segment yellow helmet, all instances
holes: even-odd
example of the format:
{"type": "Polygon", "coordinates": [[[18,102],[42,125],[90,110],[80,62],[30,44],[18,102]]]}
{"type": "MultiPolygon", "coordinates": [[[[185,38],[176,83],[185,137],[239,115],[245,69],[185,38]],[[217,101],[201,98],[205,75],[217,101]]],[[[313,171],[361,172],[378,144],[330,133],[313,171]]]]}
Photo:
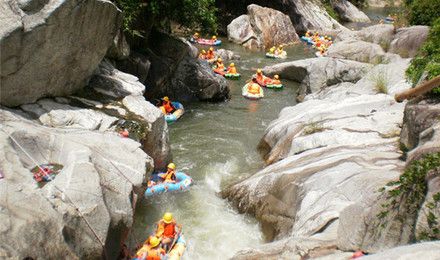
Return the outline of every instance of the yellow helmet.
{"type": "Polygon", "coordinates": [[[214,35],[213,37],[212,35],[212,39],[214,39],[214,40],[218,38],[214,35]]]}
{"type": "Polygon", "coordinates": [[[197,32],[193,35],[198,36],[199,36],[199,33],[197,32]]]}
{"type": "Polygon", "coordinates": [[[163,221],[168,224],[172,222],[173,220],[173,218],[172,213],[166,212],[168,213],[165,213],[163,217],[163,221]]]}
{"type": "Polygon", "coordinates": [[[274,75],[275,80],[276,79],[279,79],[279,75],[274,75]]]}
{"type": "Polygon", "coordinates": [[[173,169],[173,171],[176,167],[177,166],[173,163],[169,163],[167,167],[168,168],[173,169]]]}
{"type": "Polygon", "coordinates": [[[262,70],[261,69],[257,69],[257,73],[260,74],[262,73],[262,70]]]}
{"type": "Polygon", "coordinates": [[[216,60],[219,62],[222,62],[222,59],[220,57],[216,60]]]}
{"type": "Polygon", "coordinates": [[[232,63],[231,62],[230,67],[234,67],[235,65],[236,64],[232,63]]]}
{"type": "Polygon", "coordinates": [[[202,53],[205,54],[207,52],[204,50],[202,50],[202,53]]]}
{"type": "Polygon", "coordinates": [[[166,96],[162,99],[165,101],[169,101],[169,97],[167,96],[166,96]]]}
{"type": "Polygon", "coordinates": [[[151,237],[149,243],[151,247],[155,247],[159,245],[160,241],[156,236],[152,236],[154,237],[151,237]]]}
{"type": "Polygon", "coordinates": [[[210,51],[214,51],[214,48],[212,47],[209,48],[210,51]]]}

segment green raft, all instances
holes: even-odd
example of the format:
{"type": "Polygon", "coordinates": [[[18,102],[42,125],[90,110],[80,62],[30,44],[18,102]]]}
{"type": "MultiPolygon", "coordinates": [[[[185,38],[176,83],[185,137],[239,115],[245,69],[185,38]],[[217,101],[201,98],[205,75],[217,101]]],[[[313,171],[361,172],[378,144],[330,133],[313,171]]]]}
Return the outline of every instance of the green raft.
{"type": "Polygon", "coordinates": [[[238,73],[235,74],[227,73],[223,76],[226,78],[234,80],[238,80],[239,79],[241,75],[238,73]]]}
{"type": "Polygon", "coordinates": [[[284,87],[283,84],[267,84],[266,87],[270,89],[282,89],[284,87]]]}

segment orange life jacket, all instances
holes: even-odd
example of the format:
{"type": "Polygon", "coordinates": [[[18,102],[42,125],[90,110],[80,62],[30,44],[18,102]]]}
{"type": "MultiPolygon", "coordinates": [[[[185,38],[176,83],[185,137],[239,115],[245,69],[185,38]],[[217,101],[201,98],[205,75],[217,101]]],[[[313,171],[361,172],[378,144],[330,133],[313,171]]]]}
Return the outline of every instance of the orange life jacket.
{"type": "Polygon", "coordinates": [[[234,67],[228,67],[227,73],[232,74],[236,74],[237,72],[236,68],[234,67]]]}
{"type": "Polygon", "coordinates": [[[276,85],[280,85],[281,83],[281,81],[276,79],[273,79],[271,83],[272,84],[276,85]]]}
{"type": "Polygon", "coordinates": [[[206,59],[209,59],[207,60],[212,59],[214,58],[214,52],[212,51],[208,51],[206,55],[206,59]]]}
{"type": "Polygon", "coordinates": [[[248,88],[248,92],[252,94],[260,94],[260,88],[259,84],[255,83],[249,83],[248,88]]]}
{"type": "Polygon", "coordinates": [[[170,182],[175,181],[176,177],[175,175],[175,171],[173,170],[168,170],[165,174],[163,178],[165,182],[170,182]]]}
{"type": "Polygon", "coordinates": [[[163,102],[163,106],[165,110],[165,111],[167,114],[171,113],[175,110],[170,101],[165,101],[163,102]]]}
{"type": "Polygon", "coordinates": [[[147,252],[147,256],[146,260],[161,260],[161,256],[164,255],[165,255],[165,250],[159,247],[155,247],[157,248],[149,248],[147,252]]]}
{"type": "Polygon", "coordinates": [[[157,233],[156,231],[156,236],[159,237],[163,236],[165,238],[174,238],[176,234],[175,228],[176,226],[176,222],[174,221],[168,224],[161,220],[158,224],[157,233]]]}
{"type": "Polygon", "coordinates": [[[221,62],[217,62],[217,69],[222,70],[224,69],[224,64],[221,62]]]}

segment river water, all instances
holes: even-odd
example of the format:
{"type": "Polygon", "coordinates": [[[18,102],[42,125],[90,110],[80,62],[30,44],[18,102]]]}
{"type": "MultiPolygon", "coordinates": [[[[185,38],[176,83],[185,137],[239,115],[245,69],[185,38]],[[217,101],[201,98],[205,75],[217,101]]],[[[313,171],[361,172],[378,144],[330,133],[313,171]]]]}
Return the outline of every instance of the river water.
{"type": "MultiPolygon", "coordinates": [[[[238,45],[229,43],[223,38],[222,47],[233,51],[241,56],[241,60],[234,62],[242,76],[238,81],[228,80],[232,97],[229,101],[222,103],[198,103],[184,104],[186,113],[177,123],[170,125],[170,139],[174,161],[179,169],[190,174],[195,182],[189,191],[181,193],[170,193],[161,195],[152,199],[145,199],[139,202],[133,230],[128,242],[131,247],[147,238],[153,231],[156,223],[162,216],[164,212],[172,212],[177,222],[183,225],[183,232],[188,243],[183,259],[227,259],[234,255],[237,251],[251,247],[255,247],[264,242],[264,238],[257,222],[254,218],[240,214],[226,201],[220,198],[218,194],[222,188],[253,174],[263,167],[263,162],[256,148],[268,124],[277,117],[283,107],[294,105],[298,84],[281,79],[286,87],[282,90],[266,90],[264,99],[257,101],[246,100],[241,95],[241,89],[257,68],[286,61],[314,57],[314,51],[302,44],[285,48],[288,54],[287,60],[266,59],[263,51],[250,51],[238,45]]],[[[375,22],[398,10],[394,8],[386,9],[377,8],[365,10],[366,14],[375,22]]],[[[349,28],[358,29],[369,24],[345,24],[349,28]]],[[[196,46],[200,49],[204,46],[196,46]]]]}
{"type": "MultiPolygon", "coordinates": [[[[221,47],[232,50],[241,56],[241,60],[234,61],[242,78],[237,81],[228,80],[232,96],[231,100],[223,103],[200,103],[184,104],[186,112],[178,122],[170,125],[170,139],[174,161],[178,169],[190,174],[195,182],[189,191],[181,193],[170,193],[141,201],[135,220],[135,229],[128,239],[131,245],[143,241],[153,230],[155,222],[161,218],[164,212],[169,211],[173,213],[177,222],[182,224],[185,237],[189,243],[183,259],[225,259],[231,257],[239,250],[261,244],[264,240],[258,224],[254,218],[239,214],[233,209],[229,203],[218,196],[218,192],[225,186],[254,173],[263,167],[263,162],[256,149],[258,143],[269,123],[276,118],[282,108],[295,104],[296,83],[283,81],[286,87],[282,90],[265,90],[265,98],[258,101],[245,100],[241,95],[241,88],[257,69],[280,61],[265,58],[264,52],[252,52],[240,46],[225,42],[221,47]]],[[[311,49],[299,45],[286,48],[290,60],[312,57],[313,53],[311,49]]]]}

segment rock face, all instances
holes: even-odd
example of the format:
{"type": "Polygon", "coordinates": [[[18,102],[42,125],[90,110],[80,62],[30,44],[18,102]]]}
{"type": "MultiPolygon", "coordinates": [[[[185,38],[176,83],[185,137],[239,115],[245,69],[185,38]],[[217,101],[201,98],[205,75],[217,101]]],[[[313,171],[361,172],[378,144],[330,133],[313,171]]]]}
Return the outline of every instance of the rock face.
{"type": "Polygon", "coordinates": [[[348,22],[370,22],[370,20],[366,14],[361,11],[355,6],[353,4],[346,0],[333,0],[329,2],[331,3],[331,5],[339,15],[343,21],[348,22]]]}
{"type": "Polygon", "coordinates": [[[94,70],[105,55],[119,27],[122,16],[120,12],[110,1],[98,0],[87,1],[71,0],[61,1],[27,1],[30,3],[19,6],[18,1],[1,1],[0,6],[2,13],[2,25],[0,29],[1,75],[2,94],[0,98],[0,103],[9,106],[15,106],[36,101],[39,97],[68,95],[85,86],[94,70]]]}
{"type": "Polygon", "coordinates": [[[349,59],[362,62],[373,63],[380,63],[385,60],[386,55],[384,51],[380,45],[363,41],[353,40],[344,41],[338,42],[330,46],[327,53],[327,56],[336,58],[349,59]]]}
{"type": "Polygon", "coordinates": [[[150,42],[149,51],[147,55],[151,65],[146,82],[147,90],[146,96],[151,99],[166,96],[172,98],[179,97],[179,100],[184,101],[206,100],[209,101],[222,101],[229,98],[229,88],[225,79],[215,74],[210,66],[205,62],[197,59],[198,51],[188,42],[182,39],[175,38],[166,34],[158,32],[152,32],[150,37],[156,40],[150,42]]]}
{"type": "Polygon", "coordinates": [[[381,47],[385,50],[387,50],[394,36],[394,26],[390,24],[377,24],[379,25],[375,25],[367,27],[366,27],[357,32],[357,33],[362,40],[365,41],[381,45],[381,47]]]}
{"type": "Polygon", "coordinates": [[[135,204],[137,196],[142,196],[142,183],[145,182],[146,174],[153,170],[153,161],[140,148],[139,143],[108,133],[48,128],[34,123],[10,111],[0,110],[2,125],[0,136],[1,155],[0,166],[5,177],[0,182],[1,221],[0,226],[1,255],[6,258],[20,258],[31,257],[35,259],[99,259],[105,254],[109,259],[116,258],[120,248],[119,243],[132,224],[135,204]],[[61,164],[63,168],[54,180],[41,187],[33,180],[31,170],[35,165],[48,162],[61,164]],[[27,152],[32,158],[28,157],[27,152]]]}
{"type": "Polygon", "coordinates": [[[106,56],[109,58],[117,60],[123,60],[128,58],[130,54],[130,47],[127,41],[123,31],[124,30],[120,29],[113,40],[112,44],[108,50],[106,56]]]}
{"type": "Polygon", "coordinates": [[[303,97],[307,94],[318,92],[320,90],[329,86],[344,82],[356,83],[362,77],[371,66],[368,64],[354,61],[329,58],[324,57],[322,58],[314,58],[282,63],[281,63],[263,68],[264,73],[270,75],[278,74],[282,78],[292,80],[301,83],[299,91],[300,96],[303,97]]]}
{"type": "Polygon", "coordinates": [[[414,57],[419,49],[427,39],[429,28],[428,26],[410,26],[412,27],[402,28],[398,29],[396,34],[390,45],[390,52],[398,54],[403,57],[406,58],[410,57],[414,57]]]}
{"type": "Polygon", "coordinates": [[[299,39],[293,26],[288,16],[278,11],[252,4],[247,7],[248,15],[243,15],[232,21],[228,26],[228,39],[236,43],[241,44],[248,48],[268,48],[282,44],[290,43],[299,39]]]}
{"type": "MultiPolygon", "coordinates": [[[[376,216],[371,212],[379,213],[375,207],[380,204],[377,191],[387,183],[399,176],[405,164],[400,158],[402,154],[398,145],[401,124],[405,105],[394,101],[393,93],[411,87],[403,79],[404,72],[409,64],[409,60],[400,60],[393,63],[378,65],[371,69],[370,65],[354,62],[345,66],[358,66],[367,71],[362,78],[340,76],[345,69],[336,69],[327,75],[329,79],[338,78],[339,82],[327,85],[306,96],[303,102],[293,107],[284,108],[277,119],[269,125],[260,143],[259,148],[268,166],[253,176],[230,187],[223,191],[222,195],[232,201],[239,211],[253,214],[259,220],[268,239],[276,241],[253,250],[244,251],[238,254],[236,259],[297,259],[329,256],[322,259],[341,259],[351,256],[338,250],[350,250],[367,249],[373,252],[380,250],[383,240],[377,240],[375,247],[349,242],[351,238],[357,241],[372,241],[372,235],[365,232],[364,223],[372,223],[370,219],[358,220],[364,217],[364,211],[370,212],[369,218],[376,216]],[[388,77],[388,94],[378,93],[375,88],[373,75],[388,69],[393,76],[388,77]],[[359,222],[359,228],[352,225],[359,222]],[[331,254],[340,258],[330,258],[331,254]]],[[[310,66],[314,59],[295,62],[309,65],[289,74],[287,67],[279,66],[282,75],[303,75],[307,77],[318,72],[321,65],[310,71],[310,66]]],[[[343,67],[345,60],[321,59],[318,63],[327,64],[326,67],[343,67]],[[329,66],[330,62],[341,63],[329,66]]],[[[382,248],[389,247],[393,243],[383,243],[382,248]]]]}

